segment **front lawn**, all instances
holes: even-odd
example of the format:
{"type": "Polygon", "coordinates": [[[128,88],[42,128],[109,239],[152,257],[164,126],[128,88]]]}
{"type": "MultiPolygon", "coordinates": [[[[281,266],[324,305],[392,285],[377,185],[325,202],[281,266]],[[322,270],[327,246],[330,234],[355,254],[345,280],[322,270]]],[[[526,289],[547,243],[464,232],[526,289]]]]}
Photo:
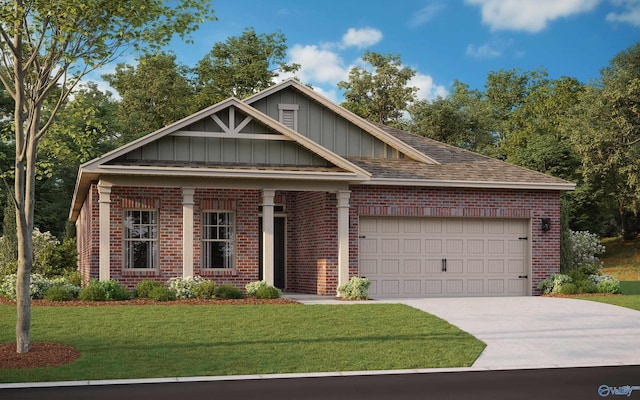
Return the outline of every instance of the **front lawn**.
{"type": "Polygon", "coordinates": [[[595,301],[624,307],[640,311],[640,295],[626,295],[624,296],[585,296],[581,297],[579,296],[575,297],[585,300],[595,301]]]}
{"type": "MultiPolygon", "coordinates": [[[[470,366],[485,348],[484,343],[438,318],[404,305],[384,304],[356,304],[352,305],[167,305],[83,307],[45,306],[32,307],[32,342],[52,342],[73,346],[81,352],[81,358],[67,366],[19,370],[0,369],[0,382],[51,381],[260,374],[332,371],[430,368],[470,366]]],[[[15,342],[15,306],[0,303],[0,343],[15,342]]]]}

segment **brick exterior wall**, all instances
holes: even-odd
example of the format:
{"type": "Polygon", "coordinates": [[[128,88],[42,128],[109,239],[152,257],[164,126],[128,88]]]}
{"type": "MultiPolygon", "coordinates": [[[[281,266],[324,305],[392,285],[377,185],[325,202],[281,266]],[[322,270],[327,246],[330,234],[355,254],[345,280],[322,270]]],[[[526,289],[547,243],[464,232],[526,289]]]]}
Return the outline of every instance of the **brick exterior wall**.
{"type": "Polygon", "coordinates": [[[353,186],[351,196],[350,219],[352,223],[350,230],[350,275],[357,271],[358,255],[358,243],[357,226],[358,216],[400,216],[494,218],[507,218],[528,219],[532,220],[531,255],[531,293],[540,294],[537,284],[551,273],[560,271],[560,192],[556,191],[526,190],[429,188],[353,186]],[[551,230],[547,232],[540,231],[540,222],[542,217],[551,219],[551,230]]]}
{"type": "MultiPolygon", "coordinates": [[[[560,271],[560,193],[556,191],[396,187],[363,185],[351,187],[349,226],[350,241],[349,270],[350,276],[358,276],[358,217],[363,216],[406,216],[528,219],[532,221],[531,253],[532,269],[532,293],[538,294],[537,283],[551,273],[560,271]],[[552,229],[548,232],[542,232],[539,227],[542,217],[551,219],[552,229]]],[[[182,276],[182,192],[180,188],[113,187],[111,194],[111,277],[133,288],[140,280],[153,279],[166,283],[171,277],[182,276]],[[159,270],[123,270],[122,229],[124,210],[128,208],[155,208],[159,209],[160,247],[159,270]]],[[[196,189],[194,197],[194,274],[214,280],[219,284],[228,283],[243,289],[245,284],[258,279],[259,254],[258,209],[262,202],[261,190],[196,189]],[[234,211],[236,220],[236,265],[234,270],[201,269],[201,233],[200,226],[202,211],[234,211]]],[[[287,225],[286,252],[286,290],[325,295],[335,295],[337,285],[337,203],[335,193],[319,192],[277,192],[275,202],[285,206],[287,225]]],[[[98,278],[99,264],[99,209],[97,187],[93,184],[78,218],[78,268],[85,278],[98,278]]]]}

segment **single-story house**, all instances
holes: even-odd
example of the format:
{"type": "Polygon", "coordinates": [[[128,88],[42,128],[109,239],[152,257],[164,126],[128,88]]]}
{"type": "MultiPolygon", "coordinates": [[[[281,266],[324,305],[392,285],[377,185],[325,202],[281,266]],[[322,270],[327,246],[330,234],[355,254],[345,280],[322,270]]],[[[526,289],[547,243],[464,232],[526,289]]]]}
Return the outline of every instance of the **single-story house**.
{"type": "Polygon", "coordinates": [[[198,276],[239,287],[261,278],[286,291],[335,296],[338,285],[357,275],[371,279],[370,297],[483,296],[517,296],[538,294],[537,283],[560,268],[560,194],[575,187],[573,183],[362,119],[291,78],[244,100],[229,98],[80,166],[70,216],[77,226],[79,268],[85,279],[116,280],[131,287],[143,279],[165,281],[178,276],[198,276]]]}

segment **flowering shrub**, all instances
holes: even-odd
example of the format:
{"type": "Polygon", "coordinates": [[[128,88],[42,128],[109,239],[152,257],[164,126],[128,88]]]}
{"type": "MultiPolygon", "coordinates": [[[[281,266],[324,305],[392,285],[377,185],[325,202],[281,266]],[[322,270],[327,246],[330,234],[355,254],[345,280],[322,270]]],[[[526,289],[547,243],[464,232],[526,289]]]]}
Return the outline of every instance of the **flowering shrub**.
{"type": "MultiPolygon", "coordinates": [[[[74,297],[76,297],[80,291],[79,287],[70,283],[65,278],[47,278],[40,274],[35,273],[31,275],[30,288],[30,295],[32,299],[42,299],[49,288],[55,286],[61,286],[74,297]]],[[[4,277],[0,283],[0,296],[15,300],[17,295],[16,289],[17,283],[17,274],[12,274],[4,277]]]]}
{"type": "Polygon", "coordinates": [[[267,280],[262,280],[258,281],[252,282],[246,285],[245,286],[246,291],[249,296],[255,296],[258,290],[262,287],[267,287],[268,285],[266,281],[267,280]]]}
{"type": "Polygon", "coordinates": [[[620,283],[618,280],[612,279],[614,280],[603,280],[597,283],[596,287],[598,293],[602,293],[619,294],[620,292],[620,283]]]}
{"type": "Polygon", "coordinates": [[[562,286],[572,282],[572,278],[570,276],[562,274],[553,274],[538,283],[538,288],[542,290],[544,294],[559,293],[562,286]]]}
{"type": "Polygon", "coordinates": [[[591,268],[597,270],[601,268],[601,263],[597,256],[605,252],[605,246],[600,241],[599,237],[595,234],[585,231],[570,231],[569,238],[571,246],[572,259],[570,269],[583,268],[591,268]]]}
{"type": "Polygon", "coordinates": [[[177,299],[186,299],[195,298],[196,294],[194,290],[197,285],[206,280],[198,275],[193,277],[188,277],[184,278],[180,277],[171,278],[168,283],[169,283],[169,289],[174,292],[177,299]]]}
{"type": "Polygon", "coordinates": [[[371,284],[370,280],[366,278],[356,277],[352,277],[348,282],[341,285],[337,288],[338,293],[345,299],[368,299],[368,289],[371,284]]]}

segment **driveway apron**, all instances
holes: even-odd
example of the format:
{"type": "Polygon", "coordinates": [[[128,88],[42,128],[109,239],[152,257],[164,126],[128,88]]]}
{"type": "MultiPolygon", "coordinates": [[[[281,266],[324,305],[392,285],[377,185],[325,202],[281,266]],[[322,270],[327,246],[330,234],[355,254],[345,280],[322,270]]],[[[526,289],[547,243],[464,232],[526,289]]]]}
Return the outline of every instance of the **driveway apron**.
{"type": "Polygon", "coordinates": [[[381,300],[385,302],[406,304],[444,319],[486,343],[487,347],[472,367],[492,369],[603,366],[640,364],[640,312],[606,304],[574,299],[542,297],[507,297],[503,298],[441,298],[381,300]]]}

